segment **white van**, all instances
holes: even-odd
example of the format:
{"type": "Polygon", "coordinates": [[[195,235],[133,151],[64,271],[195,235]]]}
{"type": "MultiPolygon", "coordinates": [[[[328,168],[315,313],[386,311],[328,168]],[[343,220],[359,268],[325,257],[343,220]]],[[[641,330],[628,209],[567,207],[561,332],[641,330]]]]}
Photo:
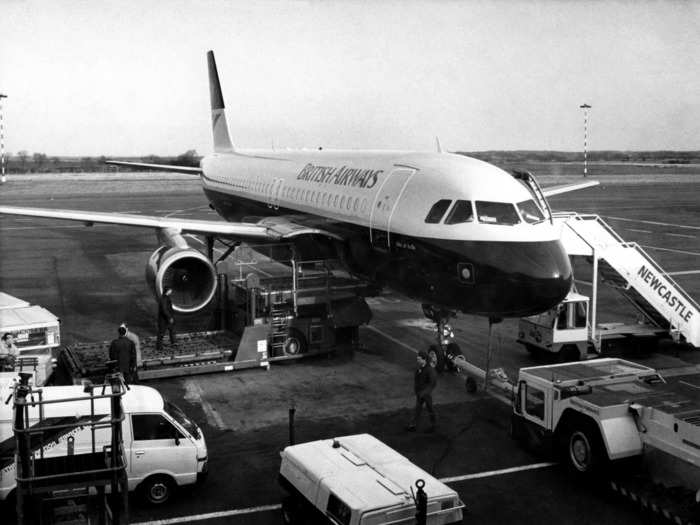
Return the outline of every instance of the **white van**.
{"type": "MultiPolygon", "coordinates": [[[[161,504],[170,499],[176,487],[195,483],[204,478],[207,471],[207,449],[204,437],[198,426],[187,418],[178,407],[164,399],[158,391],[150,387],[131,384],[121,399],[125,417],[122,426],[129,491],[140,490],[147,501],[153,504],[161,504]]],[[[92,451],[91,426],[79,426],[80,417],[84,420],[91,415],[90,398],[82,386],[57,386],[42,388],[42,401],[82,397],[86,400],[50,404],[44,404],[44,420],[62,418],[61,423],[65,423],[65,418],[76,417],[76,427],[63,430],[44,446],[44,457],[66,456],[68,437],[73,436],[74,454],[92,451]]],[[[0,452],[0,479],[0,500],[5,500],[15,488],[16,467],[14,458],[13,403],[3,403],[12,392],[12,382],[5,379],[0,386],[0,452]]],[[[95,445],[98,451],[111,442],[111,429],[95,429],[95,445]]],[[[110,398],[94,399],[94,414],[110,417],[110,398]]],[[[39,406],[29,408],[30,426],[39,422],[39,406]]],[[[102,385],[95,387],[95,394],[101,394],[102,385]]],[[[38,459],[40,451],[38,447],[33,453],[38,459]]],[[[34,399],[38,401],[38,395],[34,393],[34,399]]],[[[107,386],[106,394],[112,390],[107,386]]]]}

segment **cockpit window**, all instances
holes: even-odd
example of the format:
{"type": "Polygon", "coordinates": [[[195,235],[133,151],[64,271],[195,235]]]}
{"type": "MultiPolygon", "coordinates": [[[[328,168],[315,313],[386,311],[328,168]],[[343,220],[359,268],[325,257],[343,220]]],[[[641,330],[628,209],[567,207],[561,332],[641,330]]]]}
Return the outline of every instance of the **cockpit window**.
{"type": "Polygon", "coordinates": [[[513,204],[507,203],[480,201],[476,201],[476,207],[478,219],[480,223],[507,225],[518,224],[520,220],[513,204]]]}
{"type": "Polygon", "coordinates": [[[432,206],[425,219],[425,222],[432,224],[439,223],[447,210],[452,201],[447,199],[443,199],[438,201],[432,206]]]}
{"type": "Polygon", "coordinates": [[[528,223],[534,224],[543,221],[545,217],[540,209],[534,201],[535,200],[529,200],[518,203],[517,206],[523,219],[528,223]]]}
{"type": "Polygon", "coordinates": [[[449,213],[444,223],[450,225],[473,221],[473,212],[471,202],[463,200],[457,200],[455,204],[449,213]]]}

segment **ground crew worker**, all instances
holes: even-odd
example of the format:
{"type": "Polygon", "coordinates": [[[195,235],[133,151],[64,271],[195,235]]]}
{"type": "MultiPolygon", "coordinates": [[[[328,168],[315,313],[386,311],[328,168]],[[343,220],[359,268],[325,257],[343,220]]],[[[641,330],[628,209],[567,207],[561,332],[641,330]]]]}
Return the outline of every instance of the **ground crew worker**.
{"type": "Polygon", "coordinates": [[[19,352],[14,342],[14,335],[8,332],[9,333],[4,333],[0,341],[0,371],[6,370],[7,371],[13,371],[14,369],[16,359],[18,356],[19,352]]]}
{"type": "Polygon", "coordinates": [[[413,420],[408,425],[407,430],[414,431],[421,415],[423,403],[425,406],[430,418],[430,426],[427,431],[431,432],[435,430],[436,418],[432,402],[432,394],[437,382],[437,375],[434,368],[428,364],[428,354],[422,350],[417,354],[417,368],[414,375],[414,390],[416,397],[416,402],[413,420]]]}
{"type": "Polygon", "coordinates": [[[109,350],[109,359],[117,361],[118,368],[127,383],[131,383],[135,375],[136,369],[136,351],[134,343],[126,337],[126,328],[121,325],[118,329],[119,337],[111,342],[109,350]]]}
{"type": "Polygon", "coordinates": [[[126,328],[126,337],[134,343],[136,351],[136,361],[137,367],[142,366],[142,360],[140,340],[138,336],[133,331],[132,332],[124,321],[120,326],[126,328]]]}
{"type": "Polygon", "coordinates": [[[163,292],[159,300],[159,306],[157,324],[158,335],[157,335],[156,350],[162,350],[163,344],[163,339],[166,329],[169,331],[170,342],[173,346],[176,344],[174,322],[174,312],[170,296],[172,292],[172,288],[166,287],[163,292]]]}

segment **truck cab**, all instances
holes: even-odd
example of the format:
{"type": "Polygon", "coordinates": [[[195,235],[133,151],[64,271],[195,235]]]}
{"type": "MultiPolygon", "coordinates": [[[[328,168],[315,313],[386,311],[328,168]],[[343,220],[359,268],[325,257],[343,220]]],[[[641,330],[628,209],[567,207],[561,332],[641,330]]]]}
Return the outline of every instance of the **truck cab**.
{"type": "Polygon", "coordinates": [[[549,310],[537,315],[521,318],[519,322],[518,337],[517,341],[525,346],[531,352],[539,350],[557,354],[561,362],[577,360],[587,355],[589,344],[589,297],[574,292],[570,292],[562,303],[549,310]]]}
{"type": "Polygon", "coordinates": [[[286,447],[282,453],[279,481],[286,494],[282,506],[284,522],[288,524],[377,525],[414,524],[417,510],[413,497],[413,485],[422,486],[427,496],[426,523],[431,525],[461,523],[463,505],[456,492],[371,435],[360,434],[305,443],[286,447]]]}
{"type": "Polygon", "coordinates": [[[33,383],[38,386],[46,384],[50,379],[55,366],[55,352],[61,343],[60,334],[60,319],[41,306],[34,305],[0,291],[0,334],[11,333],[18,351],[18,355],[15,365],[15,371],[34,372],[34,378],[33,383]]]}

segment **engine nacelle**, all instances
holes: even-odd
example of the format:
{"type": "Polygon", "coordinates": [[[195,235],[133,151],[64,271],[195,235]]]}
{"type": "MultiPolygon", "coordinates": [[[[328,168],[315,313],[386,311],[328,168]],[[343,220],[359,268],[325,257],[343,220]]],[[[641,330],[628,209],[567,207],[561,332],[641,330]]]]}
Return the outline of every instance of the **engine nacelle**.
{"type": "Polygon", "coordinates": [[[205,255],[192,248],[184,247],[178,242],[179,246],[161,246],[151,256],[146,267],[146,280],[155,296],[160,298],[164,289],[169,287],[173,290],[171,297],[174,311],[185,313],[191,313],[199,311],[211,301],[217,289],[217,278],[215,268],[205,255]]]}

